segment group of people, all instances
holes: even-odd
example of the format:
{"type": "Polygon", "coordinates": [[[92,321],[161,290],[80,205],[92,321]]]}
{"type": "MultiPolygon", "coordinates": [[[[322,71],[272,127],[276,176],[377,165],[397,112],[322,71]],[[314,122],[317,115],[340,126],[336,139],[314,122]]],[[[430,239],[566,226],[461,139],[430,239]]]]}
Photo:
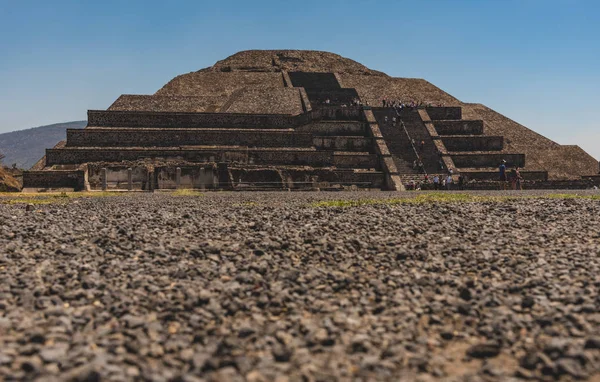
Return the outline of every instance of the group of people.
{"type": "Polygon", "coordinates": [[[506,191],[507,183],[510,182],[512,190],[522,190],[523,181],[523,177],[521,176],[519,167],[517,166],[510,170],[510,173],[507,172],[506,160],[502,160],[501,165],[500,163],[499,169],[500,181],[504,190],[506,191]]]}
{"type": "Polygon", "coordinates": [[[431,107],[435,106],[439,107],[443,107],[445,105],[442,103],[436,104],[431,102],[415,101],[406,102],[399,100],[395,99],[383,98],[382,101],[382,107],[384,108],[388,107],[403,110],[401,109],[408,108],[416,108],[431,107]]]}
{"type": "MultiPolygon", "coordinates": [[[[350,103],[351,108],[352,107],[358,107],[367,106],[368,108],[369,104],[368,101],[364,103],[358,98],[353,98],[350,103]]],[[[332,104],[332,102],[330,98],[326,98],[323,102],[326,106],[328,106],[332,104]]],[[[344,103],[339,106],[343,108],[349,107],[348,106],[348,105],[344,103]]],[[[339,100],[335,100],[335,102],[339,103],[341,101],[339,100]]]]}
{"type": "Polygon", "coordinates": [[[442,175],[435,174],[432,179],[426,173],[424,176],[424,180],[416,182],[412,180],[405,186],[409,190],[419,190],[424,189],[443,190],[451,190],[456,189],[463,190],[466,182],[466,178],[463,174],[459,174],[457,181],[455,182],[452,169],[450,169],[447,174],[440,174],[442,175]]]}

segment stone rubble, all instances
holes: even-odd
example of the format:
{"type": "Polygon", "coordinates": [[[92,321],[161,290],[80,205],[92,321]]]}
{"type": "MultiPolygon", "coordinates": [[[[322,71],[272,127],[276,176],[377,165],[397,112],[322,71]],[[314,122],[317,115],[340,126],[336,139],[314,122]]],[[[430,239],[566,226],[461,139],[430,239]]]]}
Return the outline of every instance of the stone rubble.
{"type": "Polygon", "coordinates": [[[570,380],[600,378],[600,201],[588,199],[528,199],[458,203],[373,204],[351,207],[315,206],[315,202],[327,200],[398,197],[392,193],[210,193],[199,196],[145,194],[98,198],[72,198],[63,203],[39,205],[27,212],[25,204],[0,204],[0,380],[112,381],[141,380],[164,381],[310,381],[382,380],[455,381],[570,380]]]}

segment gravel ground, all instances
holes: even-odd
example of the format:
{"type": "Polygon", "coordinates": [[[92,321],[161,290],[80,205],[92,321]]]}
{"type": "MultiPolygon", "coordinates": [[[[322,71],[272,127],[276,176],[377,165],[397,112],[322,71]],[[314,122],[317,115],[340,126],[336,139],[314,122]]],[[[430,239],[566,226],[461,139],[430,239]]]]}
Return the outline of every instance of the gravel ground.
{"type": "Polygon", "coordinates": [[[396,198],[405,194],[383,193],[208,193],[200,197],[151,194],[90,198],[66,198],[54,204],[41,204],[26,212],[25,204],[0,204],[0,380],[39,380],[272,381],[416,380],[480,381],[600,379],[600,200],[535,198],[504,201],[384,203],[345,207],[317,206],[313,203],[329,199],[396,198]]]}

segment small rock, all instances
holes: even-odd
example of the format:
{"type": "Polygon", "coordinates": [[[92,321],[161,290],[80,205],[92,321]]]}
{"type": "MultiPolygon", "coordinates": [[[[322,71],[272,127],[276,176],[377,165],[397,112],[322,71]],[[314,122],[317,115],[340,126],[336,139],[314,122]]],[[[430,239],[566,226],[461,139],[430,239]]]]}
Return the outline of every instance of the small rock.
{"type": "Polygon", "coordinates": [[[600,337],[591,337],[586,340],[585,345],[584,344],[585,349],[600,349],[600,337]]]}
{"type": "Polygon", "coordinates": [[[276,362],[289,362],[293,354],[292,350],[284,346],[275,346],[272,351],[273,356],[276,362]]]}
{"type": "Polygon", "coordinates": [[[40,355],[43,361],[49,363],[53,362],[57,362],[66,355],[68,349],[68,345],[64,344],[65,345],[61,344],[56,346],[45,348],[40,351],[40,355]]]}
{"type": "Polygon", "coordinates": [[[535,302],[534,298],[530,296],[527,296],[523,298],[521,303],[521,307],[525,309],[529,309],[533,307],[535,303],[535,302]]]}
{"type": "Polygon", "coordinates": [[[473,358],[489,358],[497,356],[500,352],[501,348],[498,344],[492,343],[486,343],[482,344],[472,345],[467,351],[467,355],[473,358]]]}
{"type": "Polygon", "coordinates": [[[567,374],[577,378],[581,378],[585,376],[585,374],[580,364],[577,360],[569,358],[561,358],[555,363],[559,373],[563,374],[567,374]]]}

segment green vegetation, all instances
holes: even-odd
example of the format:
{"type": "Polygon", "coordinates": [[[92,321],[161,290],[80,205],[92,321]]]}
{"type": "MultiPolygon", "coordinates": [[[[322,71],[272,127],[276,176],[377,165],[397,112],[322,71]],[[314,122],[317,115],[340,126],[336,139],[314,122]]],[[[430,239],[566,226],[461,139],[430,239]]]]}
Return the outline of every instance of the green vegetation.
{"type": "Polygon", "coordinates": [[[126,195],[128,193],[103,191],[104,192],[73,192],[39,193],[0,193],[0,204],[48,204],[67,203],[70,199],[85,198],[89,198],[91,197],[96,198],[126,195]]]}
{"type": "Polygon", "coordinates": [[[201,192],[191,189],[178,189],[173,192],[173,195],[178,196],[195,196],[197,197],[205,195],[201,192]]]}
{"type": "Polygon", "coordinates": [[[585,199],[600,200],[600,195],[555,194],[539,195],[507,196],[479,195],[456,193],[423,193],[410,197],[382,199],[334,200],[316,202],[311,205],[314,207],[353,207],[367,205],[386,205],[409,204],[438,203],[462,203],[485,202],[504,202],[512,200],[525,199],[585,199]]]}

